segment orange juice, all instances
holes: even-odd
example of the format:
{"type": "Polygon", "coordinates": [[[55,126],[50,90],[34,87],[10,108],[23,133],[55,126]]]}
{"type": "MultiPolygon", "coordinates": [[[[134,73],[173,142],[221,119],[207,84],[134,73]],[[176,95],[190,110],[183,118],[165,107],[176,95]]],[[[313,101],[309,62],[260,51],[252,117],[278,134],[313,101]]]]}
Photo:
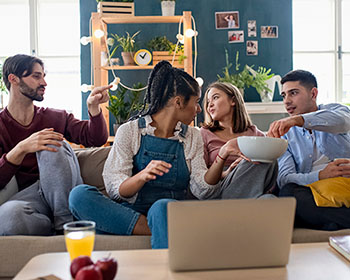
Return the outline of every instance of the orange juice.
{"type": "Polygon", "coordinates": [[[87,256],[91,256],[92,251],[93,251],[95,235],[93,231],[78,231],[76,232],[70,232],[65,235],[65,239],[67,250],[68,251],[70,255],[70,259],[72,260],[77,257],[83,255],[87,256]]]}

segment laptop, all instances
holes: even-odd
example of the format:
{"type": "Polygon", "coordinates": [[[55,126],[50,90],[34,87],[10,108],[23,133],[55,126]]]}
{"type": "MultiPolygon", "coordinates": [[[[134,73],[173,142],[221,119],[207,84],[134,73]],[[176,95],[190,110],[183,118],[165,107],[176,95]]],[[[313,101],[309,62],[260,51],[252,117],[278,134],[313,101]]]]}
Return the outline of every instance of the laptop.
{"type": "Polygon", "coordinates": [[[169,264],[171,270],[176,271],[219,269],[258,267],[269,267],[284,266],[288,263],[294,220],[296,202],[294,198],[248,199],[216,200],[198,201],[187,201],[169,202],[168,207],[169,264]]]}

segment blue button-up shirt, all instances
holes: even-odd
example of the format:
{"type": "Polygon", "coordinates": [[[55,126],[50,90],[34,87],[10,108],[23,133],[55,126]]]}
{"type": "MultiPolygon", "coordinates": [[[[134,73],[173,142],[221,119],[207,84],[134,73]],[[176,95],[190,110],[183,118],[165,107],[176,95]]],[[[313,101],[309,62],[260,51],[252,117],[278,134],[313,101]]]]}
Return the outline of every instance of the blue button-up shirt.
{"type": "Polygon", "coordinates": [[[317,147],[320,152],[331,160],[338,158],[350,158],[350,111],[348,107],[343,105],[332,103],[334,104],[319,105],[317,111],[300,115],[304,118],[304,127],[293,127],[281,138],[288,139],[288,147],[286,152],[278,159],[279,169],[279,173],[277,181],[280,188],[289,183],[296,183],[300,185],[304,185],[312,183],[319,180],[319,174],[320,170],[312,171],[312,163],[314,149],[313,144],[313,140],[309,131],[312,131],[317,147]]]}

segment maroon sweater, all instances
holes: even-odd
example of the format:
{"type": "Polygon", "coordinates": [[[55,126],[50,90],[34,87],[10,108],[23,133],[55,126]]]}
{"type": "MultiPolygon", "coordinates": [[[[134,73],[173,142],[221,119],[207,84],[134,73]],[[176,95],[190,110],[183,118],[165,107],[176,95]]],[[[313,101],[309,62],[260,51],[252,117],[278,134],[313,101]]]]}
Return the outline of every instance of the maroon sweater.
{"type": "Polygon", "coordinates": [[[100,146],[106,143],[108,136],[106,124],[104,119],[102,113],[94,117],[90,117],[90,121],[81,121],[77,119],[72,115],[63,110],[59,110],[55,109],[38,107],[34,106],[34,116],[32,122],[27,126],[23,126],[13,119],[9,112],[6,108],[0,112],[0,190],[4,188],[13,176],[16,175],[17,182],[19,186],[19,191],[29,186],[39,179],[39,172],[35,153],[31,153],[26,155],[21,165],[15,165],[7,161],[6,154],[10,151],[21,141],[27,138],[34,133],[42,130],[46,128],[54,128],[54,131],[61,133],[68,141],[83,145],[87,147],[94,146],[100,146]]]}

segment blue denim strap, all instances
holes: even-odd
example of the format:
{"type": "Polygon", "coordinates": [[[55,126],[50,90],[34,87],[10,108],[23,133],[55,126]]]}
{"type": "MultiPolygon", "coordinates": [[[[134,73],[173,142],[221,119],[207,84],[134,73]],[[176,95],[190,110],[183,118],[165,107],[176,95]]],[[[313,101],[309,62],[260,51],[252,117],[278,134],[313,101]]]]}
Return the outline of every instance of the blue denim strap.
{"type": "Polygon", "coordinates": [[[144,117],[142,117],[138,119],[138,126],[141,130],[141,128],[145,128],[146,126],[146,122],[144,117]]]}

